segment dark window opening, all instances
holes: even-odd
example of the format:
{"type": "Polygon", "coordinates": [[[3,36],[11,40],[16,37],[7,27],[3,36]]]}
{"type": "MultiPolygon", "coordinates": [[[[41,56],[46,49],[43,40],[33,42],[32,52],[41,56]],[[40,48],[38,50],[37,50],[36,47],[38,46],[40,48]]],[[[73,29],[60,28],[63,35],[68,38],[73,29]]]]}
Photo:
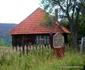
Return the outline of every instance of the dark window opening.
{"type": "Polygon", "coordinates": [[[39,44],[40,44],[40,41],[43,37],[44,41],[44,44],[49,44],[49,36],[36,36],[36,43],[39,44]]]}

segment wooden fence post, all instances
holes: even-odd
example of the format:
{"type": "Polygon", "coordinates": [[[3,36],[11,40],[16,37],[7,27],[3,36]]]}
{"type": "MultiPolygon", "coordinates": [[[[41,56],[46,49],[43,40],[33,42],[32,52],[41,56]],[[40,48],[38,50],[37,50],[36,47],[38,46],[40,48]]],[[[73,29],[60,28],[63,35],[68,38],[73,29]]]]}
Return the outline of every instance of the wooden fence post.
{"type": "Polygon", "coordinates": [[[28,54],[28,44],[26,47],[26,54],[28,54]]]}
{"type": "Polygon", "coordinates": [[[80,49],[80,53],[81,53],[85,52],[85,37],[82,37],[81,42],[80,49]]]}
{"type": "Polygon", "coordinates": [[[16,47],[14,47],[14,54],[16,51],[16,47]]]}
{"type": "MultiPolygon", "coordinates": [[[[27,47],[27,45],[23,46],[25,45],[21,46],[15,46],[12,48],[14,53],[17,51],[18,51],[18,54],[19,52],[21,57],[21,54],[28,54],[30,52],[28,51],[32,51],[36,54],[40,53],[39,54],[41,55],[44,54],[45,50],[46,49],[49,53],[51,48],[50,45],[38,44],[40,45],[30,45],[30,43],[27,47]]],[[[4,52],[3,51],[3,53],[4,53],[4,52]]]]}

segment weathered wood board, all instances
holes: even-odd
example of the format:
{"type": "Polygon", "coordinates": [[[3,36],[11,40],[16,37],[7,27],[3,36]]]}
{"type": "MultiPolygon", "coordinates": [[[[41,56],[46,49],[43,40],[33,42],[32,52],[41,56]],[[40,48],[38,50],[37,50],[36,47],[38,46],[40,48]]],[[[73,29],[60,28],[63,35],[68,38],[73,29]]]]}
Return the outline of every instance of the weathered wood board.
{"type": "Polygon", "coordinates": [[[53,47],[55,48],[59,48],[64,47],[64,36],[62,34],[58,33],[56,33],[53,37],[53,47]]]}
{"type": "Polygon", "coordinates": [[[85,37],[82,37],[80,47],[80,53],[81,53],[85,52],[85,37]]]}

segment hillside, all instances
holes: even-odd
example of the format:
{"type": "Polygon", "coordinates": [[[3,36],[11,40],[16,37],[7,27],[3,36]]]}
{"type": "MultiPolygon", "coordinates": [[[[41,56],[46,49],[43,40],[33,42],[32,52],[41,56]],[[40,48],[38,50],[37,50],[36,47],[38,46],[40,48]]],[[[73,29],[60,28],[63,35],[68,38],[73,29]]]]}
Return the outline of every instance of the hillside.
{"type": "Polygon", "coordinates": [[[0,23],[0,41],[3,40],[4,40],[6,44],[11,44],[11,35],[8,34],[9,31],[14,28],[17,24],[9,23],[0,23]]]}

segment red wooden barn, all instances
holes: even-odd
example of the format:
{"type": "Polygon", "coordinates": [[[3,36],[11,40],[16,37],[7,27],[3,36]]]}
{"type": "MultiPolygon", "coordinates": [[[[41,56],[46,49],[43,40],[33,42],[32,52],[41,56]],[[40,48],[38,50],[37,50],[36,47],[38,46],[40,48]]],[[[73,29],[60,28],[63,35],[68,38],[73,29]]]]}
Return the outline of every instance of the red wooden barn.
{"type": "MultiPolygon", "coordinates": [[[[15,46],[22,46],[28,44],[30,42],[33,44],[39,44],[40,43],[40,39],[43,38],[44,40],[44,44],[51,44],[52,47],[53,41],[53,35],[58,32],[62,33],[65,38],[65,43],[67,40],[67,34],[70,33],[69,30],[67,30],[64,26],[58,25],[60,24],[56,21],[55,25],[54,25],[49,29],[44,26],[40,26],[40,23],[44,21],[44,17],[46,12],[40,8],[37,8],[34,12],[25,19],[19,24],[8,33],[12,35],[12,45],[15,46]]],[[[44,24],[43,22],[42,24],[44,24]]]]}

